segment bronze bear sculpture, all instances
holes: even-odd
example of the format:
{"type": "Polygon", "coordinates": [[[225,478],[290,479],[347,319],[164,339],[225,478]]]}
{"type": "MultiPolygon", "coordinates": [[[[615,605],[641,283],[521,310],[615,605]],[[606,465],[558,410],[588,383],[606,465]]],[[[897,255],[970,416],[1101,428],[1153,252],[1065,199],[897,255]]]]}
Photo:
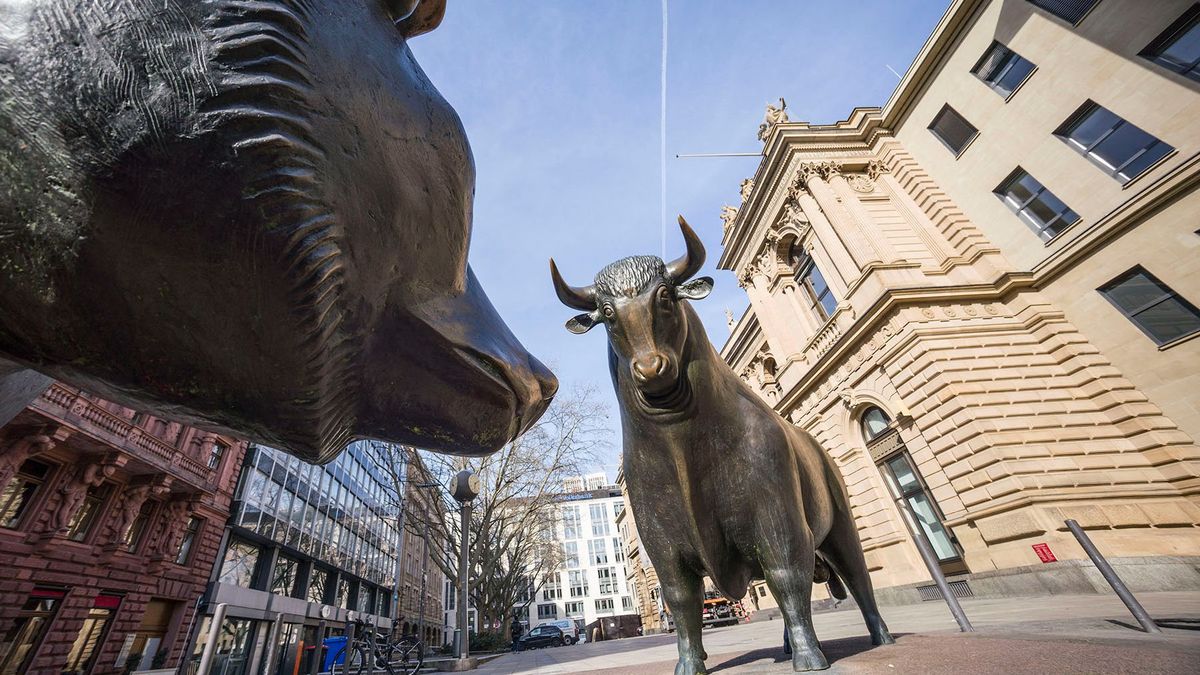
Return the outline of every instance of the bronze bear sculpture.
{"type": "Polygon", "coordinates": [[[522,347],[497,314],[467,265],[474,186],[474,164],[461,120],[425,76],[405,41],[439,25],[445,0],[166,0],[0,0],[0,386],[0,408],[46,383],[27,368],[128,405],[286,449],[307,461],[326,462],[354,438],[371,437],[467,455],[493,452],[539,418],[558,386],[554,376],[522,347]]]}
{"type": "Polygon", "coordinates": [[[680,216],[687,253],[669,264],[654,256],[630,256],[604,267],[587,288],[568,286],[551,260],[552,280],[560,301],[584,312],[567,321],[567,329],[580,334],[601,323],[607,329],[610,372],[620,405],[623,434],[623,467],[631,507],[637,519],[642,544],[653,563],[676,625],[679,656],[675,675],[704,673],[706,655],[701,644],[703,577],[707,574],[726,597],[743,598],[751,578],[764,578],[780,604],[792,648],[793,670],[804,671],[828,668],[812,626],[810,600],[815,571],[829,576],[831,591],[837,596],[844,582],[860,608],[875,645],[894,642],[878,610],[845,487],[834,462],[811,435],[785,421],[747,386],[717,354],[689,301],[705,298],[714,286],[711,277],[691,279],[701,268],[706,254],[700,240],[680,216]]]}

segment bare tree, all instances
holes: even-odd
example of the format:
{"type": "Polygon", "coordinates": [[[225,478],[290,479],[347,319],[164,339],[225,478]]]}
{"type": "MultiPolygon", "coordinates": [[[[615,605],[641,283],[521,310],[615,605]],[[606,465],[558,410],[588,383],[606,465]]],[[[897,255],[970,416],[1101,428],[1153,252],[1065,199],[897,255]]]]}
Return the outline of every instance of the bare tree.
{"type": "MultiPolygon", "coordinates": [[[[481,484],[470,525],[470,552],[469,589],[480,631],[496,627],[506,640],[514,607],[523,602],[528,603],[563,559],[554,535],[558,496],[562,493],[564,478],[581,475],[598,460],[598,452],[608,444],[607,411],[596,399],[594,387],[579,387],[561,393],[534,427],[496,453],[480,458],[455,457],[420,451],[427,476],[410,478],[416,482],[431,481],[446,486],[456,472],[468,467],[478,475],[481,484]]],[[[405,529],[412,534],[428,533],[430,557],[457,589],[457,556],[463,539],[457,505],[445,489],[427,491],[442,501],[436,508],[406,508],[405,529]]],[[[381,471],[392,476],[398,487],[405,479],[399,468],[411,464],[402,445],[380,449],[381,471]]]]}

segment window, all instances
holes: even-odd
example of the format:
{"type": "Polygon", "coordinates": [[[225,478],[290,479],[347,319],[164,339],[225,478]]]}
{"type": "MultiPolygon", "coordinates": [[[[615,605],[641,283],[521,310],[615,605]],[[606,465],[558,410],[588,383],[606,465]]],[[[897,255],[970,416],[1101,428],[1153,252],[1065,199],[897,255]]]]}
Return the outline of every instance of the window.
{"type": "Polygon", "coordinates": [[[611,568],[597,568],[598,586],[598,593],[604,595],[612,595],[617,593],[617,586],[615,573],[615,569],[611,568]]]}
{"type": "Polygon", "coordinates": [[[1136,267],[1099,289],[1100,293],[1156,343],[1162,345],[1191,334],[1200,331],[1200,311],[1142,268],[1136,267]]]}
{"type": "Polygon", "coordinates": [[[949,105],[945,105],[935,117],[928,127],[931,132],[957,156],[961,153],[969,143],[977,135],[978,130],[949,105]]]}
{"type": "Polygon", "coordinates": [[[17,473],[0,492],[0,527],[12,529],[18,527],[22,517],[27,510],[38,489],[45,481],[50,472],[50,465],[31,459],[23,462],[17,473]]]}
{"type": "Polygon", "coordinates": [[[101,510],[108,491],[108,486],[89,486],[83,503],[74,514],[68,524],[66,535],[71,541],[81,542],[86,539],[101,510]]]}
{"type": "Polygon", "coordinates": [[[1077,24],[1100,0],[1027,0],[1032,4],[1073,25],[1077,24]]]}
{"type": "Polygon", "coordinates": [[[905,501],[918,522],[926,538],[940,562],[958,561],[961,557],[949,533],[943,525],[935,503],[925,489],[906,451],[898,453],[883,461],[886,477],[899,496],[905,501]]]}
{"type": "Polygon", "coordinates": [[[582,597],[588,595],[588,589],[587,578],[585,572],[581,570],[573,570],[568,572],[569,577],[570,597],[582,597]]]}
{"type": "Polygon", "coordinates": [[[1007,98],[1033,71],[1036,66],[999,42],[993,42],[988,50],[972,70],[977,77],[1000,95],[1007,98]]]}
{"type": "Polygon", "coordinates": [[[253,580],[259,554],[259,548],[249,543],[236,539],[230,539],[222,562],[219,582],[249,588],[253,580]]]}
{"type": "Polygon", "coordinates": [[[224,456],[229,446],[219,442],[214,442],[208,459],[208,467],[215,470],[219,467],[224,456]]]}
{"type": "Polygon", "coordinates": [[[580,601],[572,601],[565,603],[565,613],[567,617],[579,617],[584,615],[584,602],[580,601]]]}
{"type": "Polygon", "coordinates": [[[808,258],[800,263],[796,277],[802,288],[810,306],[822,322],[828,321],[836,309],[837,303],[815,262],[808,258]]]}
{"type": "Polygon", "coordinates": [[[614,609],[614,603],[613,598],[604,598],[600,599],[596,599],[595,602],[596,611],[599,613],[604,612],[612,612],[614,609]]]}
{"type": "Polygon", "coordinates": [[[634,609],[632,597],[626,596],[621,597],[622,607],[623,611],[631,611],[634,609]]]}
{"type": "Polygon", "coordinates": [[[351,581],[343,574],[339,576],[335,600],[336,606],[351,610],[356,609],[351,603],[351,581]]]}
{"type": "Polygon", "coordinates": [[[580,538],[580,511],[578,506],[568,506],[562,508],[562,515],[564,539],[576,539],[580,538]]]}
{"type": "Polygon", "coordinates": [[[542,592],[543,600],[562,599],[562,589],[559,577],[557,573],[551,573],[546,579],[542,592]]]}
{"type": "Polygon", "coordinates": [[[538,619],[556,619],[558,615],[558,609],[556,604],[539,604],[537,607],[537,613],[538,619]]]}
{"type": "Polygon", "coordinates": [[[1196,3],[1139,54],[1161,66],[1194,80],[1200,81],[1200,3],[1196,3]]]}
{"type": "Polygon", "coordinates": [[[1079,220],[1079,216],[1035,179],[1022,169],[1018,168],[1001,185],[996,188],[995,193],[1041,238],[1046,241],[1050,240],[1079,220]]]}
{"type": "Polygon", "coordinates": [[[564,550],[564,565],[568,568],[576,568],[580,567],[580,563],[578,547],[578,543],[573,541],[568,541],[563,544],[564,550]]]}
{"type": "Polygon", "coordinates": [[[1122,183],[1126,183],[1142,173],[1174,148],[1095,103],[1089,101],[1054,133],[1066,143],[1122,183]]]}
{"type": "Polygon", "coordinates": [[[603,565],[608,564],[608,555],[606,541],[603,539],[588,540],[588,548],[589,560],[591,565],[603,565]]]}
{"type": "Polygon", "coordinates": [[[187,526],[181,539],[175,560],[176,564],[182,565],[186,565],[194,544],[195,538],[202,522],[199,518],[193,516],[189,518],[187,526]]]}
{"type": "Polygon", "coordinates": [[[625,551],[621,540],[618,536],[612,539],[614,555],[614,562],[619,563],[625,561],[625,551]]]}
{"type": "Polygon", "coordinates": [[[137,515],[124,534],[123,541],[126,551],[130,553],[135,553],[140,543],[151,514],[156,503],[150,500],[146,500],[142,504],[137,515]]]}
{"type": "Polygon", "coordinates": [[[271,592],[279,595],[292,596],[295,590],[295,585],[299,563],[296,559],[280,554],[277,558],[273,569],[272,578],[271,592]]]}
{"type": "Polygon", "coordinates": [[[68,654],[66,666],[61,672],[65,675],[81,675],[89,671],[98,652],[97,647],[102,644],[112,619],[120,605],[122,597],[117,595],[101,594],[96,596],[93,607],[84,621],[68,654]]]}
{"type": "Polygon", "coordinates": [[[861,423],[864,436],[868,442],[872,441],[879,437],[889,430],[890,419],[879,407],[872,407],[863,413],[861,423]]]}
{"type": "Polygon", "coordinates": [[[13,624],[0,640],[0,673],[6,675],[26,672],[29,663],[66,593],[66,589],[36,586],[19,611],[13,624]]]}
{"type": "Polygon", "coordinates": [[[606,504],[594,504],[589,507],[589,513],[593,536],[606,536],[610,534],[609,523],[608,509],[606,504]]]}

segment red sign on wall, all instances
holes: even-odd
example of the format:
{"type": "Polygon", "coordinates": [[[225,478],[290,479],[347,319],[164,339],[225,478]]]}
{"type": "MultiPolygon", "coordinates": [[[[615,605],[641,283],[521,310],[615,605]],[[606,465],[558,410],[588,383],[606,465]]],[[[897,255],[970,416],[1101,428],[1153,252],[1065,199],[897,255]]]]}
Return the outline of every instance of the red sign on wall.
{"type": "Polygon", "coordinates": [[[1032,545],[1032,547],[1042,563],[1056,562],[1057,559],[1046,543],[1038,543],[1032,545]]]}

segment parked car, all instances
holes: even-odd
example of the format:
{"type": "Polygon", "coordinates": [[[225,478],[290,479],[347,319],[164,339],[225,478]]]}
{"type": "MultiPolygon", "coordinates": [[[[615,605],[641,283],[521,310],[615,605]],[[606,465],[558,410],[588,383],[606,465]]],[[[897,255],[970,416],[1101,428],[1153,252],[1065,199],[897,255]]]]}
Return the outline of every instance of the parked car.
{"type": "Polygon", "coordinates": [[[562,631],[566,645],[571,645],[580,642],[581,635],[579,625],[575,622],[568,619],[563,619],[549,622],[541,625],[551,625],[559,627],[562,631]]]}
{"type": "Polygon", "coordinates": [[[543,624],[536,627],[516,641],[513,648],[517,651],[550,646],[563,646],[566,642],[562,629],[552,624],[543,624]]]}

